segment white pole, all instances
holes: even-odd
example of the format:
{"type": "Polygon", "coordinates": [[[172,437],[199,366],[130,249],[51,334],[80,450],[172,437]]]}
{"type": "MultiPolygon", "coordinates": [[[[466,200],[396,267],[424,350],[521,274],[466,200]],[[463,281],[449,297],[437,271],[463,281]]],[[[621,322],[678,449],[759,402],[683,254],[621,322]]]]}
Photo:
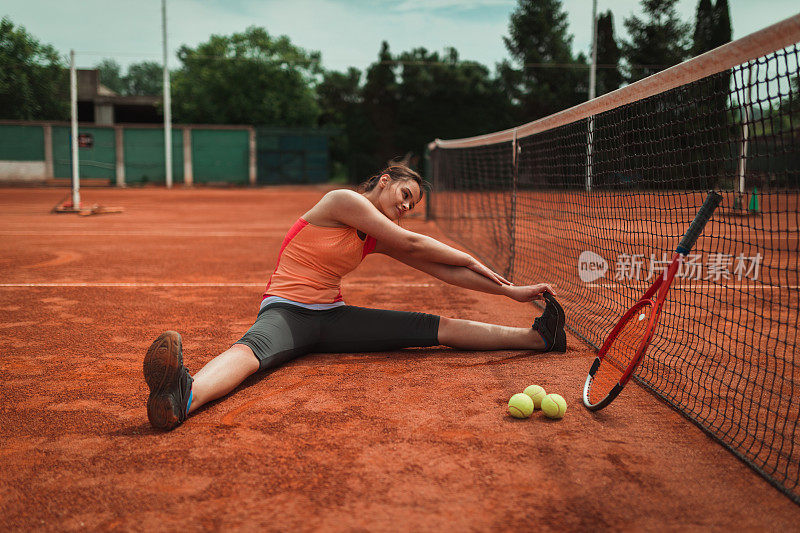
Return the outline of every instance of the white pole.
{"type": "Polygon", "coordinates": [[[744,97],[742,129],[742,141],[740,145],[740,155],[738,167],[738,174],[739,180],[738,187],[738,191],[741,199],[745,192],[745,184],[746,162],[748,154],[749,130],[751,95],[752,86],[751,77],[751,72],[753,63],[749,62],[747,68],[747,76],[746,87],[743,93],[744,97]]]}
{"type": "Polygon", "coordinates": [[[75,210],[80,209],[80,193],[78,143],[78,122],[77,99],[77,79],[75,63],[75,55],[74,50],[70,50],[70,92],[71,114],[71,144],[72,166],[72,205],[75,210]]]}
{"type": "MultiPolygon", "coordinates": [[[[589,94],[587,99],[594,100],[596,93],[596,74],[597,52],[597,0],[593,0],[592,21],[592,56],[590,68],[589,94]]],[[[586,188],[587,192],[591,191],[592,187],[592,168],[594,116],[589,116],[588,121],[587,148],[587,165],[586,188]]]]}
{"type": "Polygon", "coordinates": [[[162,23],[163,57],[163,89],[164,123],[166,187],[171,189],[173,180],[172,171],[171,114],[171,100],[170,79],[168,67],[167,36],[166,0],[162,0],[162,23]]]}
{"type": "Polygon", "coordinates": [[[590,68],[589,96],[589,100],[595,99],[596,93],[596,77],[597,55],[597,0],[593,0],[592,21],[592,56],[590,68]]]}

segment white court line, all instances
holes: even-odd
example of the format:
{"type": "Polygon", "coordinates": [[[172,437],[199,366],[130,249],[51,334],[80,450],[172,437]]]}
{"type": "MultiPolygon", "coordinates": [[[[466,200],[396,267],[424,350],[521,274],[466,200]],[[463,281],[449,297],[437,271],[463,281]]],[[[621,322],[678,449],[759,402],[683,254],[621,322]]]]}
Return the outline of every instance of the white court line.
{"type": "MultiPolygon", "coordinates": [[[[111,288],[137,288],[170,287],[209,287],[213,288],[236,287],[255,287],[262,288],[266,287],[266,281],[257,283],[245,282],[232,282],[228,283],[210,282],[92,282],[65,282],[27,283],[0,283],[0,288],[57,287],[65,288],[72,287],[111,288]]],[[[380,287],[432,287],[441,285],[434,283],[380,283],[380,287]]],[[[361,283],[351,281],[344,284],[353,287],[361,285],[361,283]]]]}

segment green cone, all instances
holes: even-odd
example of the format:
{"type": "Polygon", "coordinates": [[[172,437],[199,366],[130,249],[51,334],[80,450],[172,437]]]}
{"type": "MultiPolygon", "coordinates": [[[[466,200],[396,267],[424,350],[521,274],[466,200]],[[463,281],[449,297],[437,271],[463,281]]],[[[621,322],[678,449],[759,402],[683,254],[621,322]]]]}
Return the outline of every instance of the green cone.
{"type": "Polygon", "coordinates": [[[754,187],[753,192],[750,199],[748,207],[748,211],[755,213],[759,212],[759,203],[757,189],[758,188],[754,187]]]}

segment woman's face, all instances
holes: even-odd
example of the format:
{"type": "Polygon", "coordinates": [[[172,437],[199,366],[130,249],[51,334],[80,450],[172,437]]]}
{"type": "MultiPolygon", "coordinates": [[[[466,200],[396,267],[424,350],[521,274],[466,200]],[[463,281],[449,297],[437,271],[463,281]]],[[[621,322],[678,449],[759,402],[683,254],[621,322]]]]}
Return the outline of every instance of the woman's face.
{"type": "Polygon", "coordinates": [[[415,207],[421,198],[421,191],[419,185],[412,179],[394,181],[387,175],[383,175],[380,182],[382,189],[379,199],[379,208],[383,214],[393,221],[398,221],[415,207]]]}

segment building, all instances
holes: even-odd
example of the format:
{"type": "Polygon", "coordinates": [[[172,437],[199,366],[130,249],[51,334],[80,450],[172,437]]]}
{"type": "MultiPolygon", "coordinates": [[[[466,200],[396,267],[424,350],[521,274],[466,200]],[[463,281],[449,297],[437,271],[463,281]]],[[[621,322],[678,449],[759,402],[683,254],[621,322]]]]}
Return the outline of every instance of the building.
{"type": "Polygon", "coordinates": [[[78,121],[82,123],[91,123],[104,126],[122,123],[163,123],[162,97],[158,96],[122,96],[109,89],[100,83],[98,70],[79,70],[77,72],[78,100],[78,121]]]}

